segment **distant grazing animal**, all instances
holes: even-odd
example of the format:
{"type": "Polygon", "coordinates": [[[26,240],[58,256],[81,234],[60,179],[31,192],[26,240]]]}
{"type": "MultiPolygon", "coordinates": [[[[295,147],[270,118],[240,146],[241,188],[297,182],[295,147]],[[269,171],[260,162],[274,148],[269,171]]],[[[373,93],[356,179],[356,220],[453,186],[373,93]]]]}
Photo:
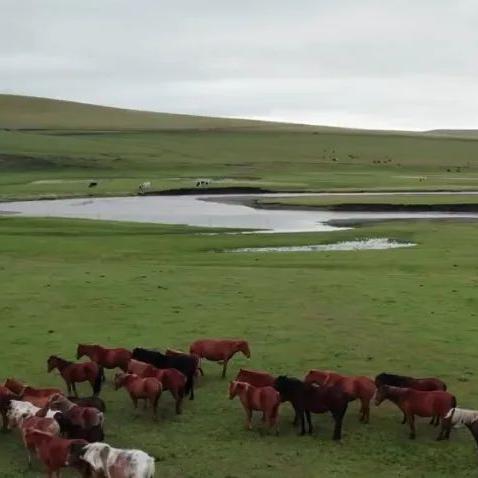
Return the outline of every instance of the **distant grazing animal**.
{"type": "MultiPolygon", "coordinates": [[[[93,407],[85,407],[79,406],[70,401],[65,397],[61,395],[53,395],[50,399],[47,405],[43,410],[44,415],[48,410],[59,411],[63,414],[65,420],[59,421],[61,429],[66,428],[69,436],[75,436],[88,437],[88,441],[102,441],[104,437],[103,427],[104,423],[104,414],[93,407]]],[[[43,412],[38,412],[36,416],[40,416],[43,412]]]]}
{"type": "Polygon", "coordinates": [[[38,407],[44,407],[48,401],[51,396],[57,394],[62,394],[62,391],[56,388],[36,388],[28,386],[21,382],[15,379],[9,378],[5,381],[5,386],[18,396],[17,398],[23,401],[29,402],[38,407]]]}
{"type": "Polygon", "coordinates": [[[88,381],[92,387],[93,395],[98,395],[101,390],[103,372],[102,368],[95,361],[88,362],[76,363],[65,360],[57,356],[53,355],[48,358],[47,364],[49,373],[54,369],[58,369],[67,386],[67,393],[73,393],[77,398],[78,395],[76,387],[76,383],[79,383],[88,381]]]}
{"type": "Polygon", "coordinates": [[[245,369],[241,368],[236,376],[235,381],[244,382],[248,383],[256,387],[263,387],[267,386],[272,387],[274,384],[276,378],[267,372],[253,370],[249,369],[245,369]]]}
{"type": "MultiPolygon", "coordinates": [[[[409,437],[413,440],[416,436],[415,421],[415,416],[426,417],[436,417],[443,419],[452,408],[456,407],[456,398],[451,394],[445,391],[420,391],[409,388],[405,388],[383,385],[376,390],[375,402],[377,406],[387,399],[393,402],[404,414],[410,427],[410,433],[409,437]]],[[[445,431],[443,426],[437,439],[442,439],[445,431]]]]}
{"type": "Polygon", "coordinates": [[[62,414],[58,412],[51,412],[45,417],[39,417],[35,415],[40,409],[27,402],[11,400],[7,414],[8,418],[8,429],[12,429],[19,428],[23,442],[27,451],[27,456],[28,464],[31,465],[31,454],[34,453],[34,449],[28,447],[25,436],[28,429],[33,429],[43,431],[52,435],[58,436],[60,433],[60,426],[54,416],[62,414]]]}
{"type": "Polygon", "coordinates": [[[88,188],[92,188],[97,186],[98,184],[99,183],[95,181],[91,181],[88,185],[88,188]]]}
{"type": "Polygon", "coordinates": [[[142,348],[134,348],[132,358],[136,360],[150,364],[160,369],[174,368],[178,370],[186,376],[186,380],[185,393],[190,395],[190,399],[194,400],[194,379],[197,368],[197,362],[194,358],[187,355],[171,356],[165,355],[160,352],[150,350],[142,348]]]}
{"type": "Polygon", "coordinates": [[[368,423],[370,418],[370,403],[376,391],[376,387],[373,380],[364,376],[346,376],[334,372],[317,370],[310,370],[305,379],[305,383],[317,383],[320,385],[337,385],[353,400],[359,399],[361,403],[361,407],[359,413],[359,419],[361,422],[368,423]]]}
{"type": "Polygon", "coordinates": [[[167,350],[166,348],[165,354],[171,356],[185,356],[190,357],[197,362],[197,367],[195,375],[198,376],[198,374],[204,375],[204,373],[201,366],[201,362],[200,357],[197,356],[193,354],[189,354],[178,350],[168,348],[167,350]]]}
{"type": "Polygon", "coordinates": [[[478,445],[478,411],[474,410],[459,408],[452,408],[442,420],[442,433],[440,438],[448,439],[452,428],[458,428],[462,426],[467,427],[478,445]]]}
{"type": "Polygon", "coordinates": [[[135,374],[143,378],[152,377],[157,379],[161,382],[163,391],[169,390],[176,403],[176,413],[179,414],[182,412],[181,406],[185,394],[186,378],[181,372],[174,368],[166,369],[158,369],[152,365],[132,359],[129,363],[128,369],[128,373],[135,374]]]}
{"type": "Polygon", "coordinates": [[[93,471],[95,477],[128,478],[153,478],[155,473],[155,462],[154,458],[139,450],[127,450],[114,448],[105,443],[94,443],[87,445],[75,445],[70,447],[70,452],[68,460],[69,463],[78,465],[82,462],[86,462],[93,471]]]}
{"type": "Polygon", "coordinates": [[[312,433],[311,413],[324,413],[330,411],[335,422],[333,437],[334,440],[341,440],[342,423],[350,400],[350,397],[337,386],[322,386],[306,383],[296,378],[284,376],[280,376],[275,381],[274,388],[280,393],[282,401],[288,401],[292,404],[296,415],[294,423],[300,421],[301,429],[300,435],[305,435],[305,417],[308,423],[309,433],[312,433]]]}
{"type": "Polygon", "coordinates": [[[128,363],[132,356],[132,352],[124,348],[106,348],[99,345],[95,345],[79,344],[77,348],[77,360],[85,356],[89,357],[92,361],[97,363],[101,367],[109,369],[119,368],[125,372],[127,371],[128,363]]]}
{"type": "Polygon", "coordinates": [[[138,189],[141,194],[144,194],[145,191],[151,188],[151,182],[149,181],[145,182],[144,182],[139,185],[138,189]]]}
{"type": "Polygon", "coordinates": [[[138,399],[148,400],[150,402],[153,412],[153,416],[157,418],[157,410],[158,402],[162,392],[162,384],[158,379],[151,377],[143,378],[138,376],[138,375],[126,373],[119,373],[115,375],[114,384],[116,390],[123,387],[128,391],[135,408],[137,408],[138,399]]]}
{"type": "Polygon", "coordinates": [[[198,357],[217,362],[223,365],[222,378],[226,377],[227,366],[229,361],[236,353],[241,352],[249,359],[251,355],[249,345],[247,341],[243,340],[217,339],[202,339],[192,343],[190,347],[190,353],[198,356],[198,357]]]}
{"type": "Polygon", "coordinates": [[[105,403],[101,398],[97,396],[85,397],[81,397],[67,396],[68,400],[79,406],[84,407],[96,408],[98,410],[102,412],[106,412],[106,407],[105,403]]]}
{"type": "Polygon", "coordinates": [[[253,411],[261,411],[263,414],[263,420],[271,430],[274,426],[278,434],[278,412],[281,401],[281,397],[278,391],[269,386],[257,387],[245,382],[236,381],[232,381],[229,388],[230,400],[238,395],[246,413],[246,428],[252,430],[252,417],[253,411]]]}
{"type": "Polygon", "coordinates": [[[205,186],[209,185],[210,180],[207,180],[201,179],[196,181],[196,187],[205,186]]]}
{"type": "Polygon", "coordinates": [[[61,438],[35,429],[28,429],[25,434],[25,442],[28,449],[35,449],[38,457],[45,466],[47,470],[47,474],[48,478],[53,478],[54,474],[59,478],[60,476],[60,469],[67,466],[71,446],[75,444],[82,445],[88,444],[83,440],[73,440],[61,438]]]}

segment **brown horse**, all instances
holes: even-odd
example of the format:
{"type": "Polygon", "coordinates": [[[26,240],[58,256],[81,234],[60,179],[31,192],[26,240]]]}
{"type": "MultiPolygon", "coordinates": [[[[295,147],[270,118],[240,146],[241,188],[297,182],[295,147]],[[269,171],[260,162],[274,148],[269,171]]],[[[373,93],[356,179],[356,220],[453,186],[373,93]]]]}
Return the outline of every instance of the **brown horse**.
{"type": "MultiPolygon", "coordinates": [[[[387,399],[393,402],[404,414],[410,427],[410,439],[416,438],[415,420],[415,416],[426,417],[438,417],[443,420],[451,409],[456,407],[456,398],[451,394],[445,391],[420,391],[409,388],[403,388],[384,385],[377,389],[375,400],[377,406],[387,399]]],[[[443,426],[437,439],[442,439],[446,429],[443,426]]]]}
{"type": "Polygon", "coordinates": [[[9,389],[16,394],[19,400],[26,401],[40,408],[44,407],[48,401],[51,396],[55,394],[62,394],[61,390],[54,388],[36,388],[28,386],[21,382],[17,380],[9,377],[6,381],[4,386],[9,389]]]}
{"type": "Polygon", "coordinates": [[[182,402],[185,394],[186,376],[176,369],[172,368],[166,369],[158,369],[151,365],[133,359],[129,361],[128,369],[128,373],[137,375],[143,378],[153,377],[161,382],[163,391],[169,390],[176,403],[176,413],[181,415],[182,409],[182,402]]]}
{"type": "Polygon", "coordinates": [[[217,339],[202,339],[192,343],[190,347],[190,354],[216,362],[223,365],[222,378],[226,377],[227,366],[229,361],[236,353],[241,352],[249,359],[251,355],[249,345],[247,341],[243,340],[217,339]]]}
{"type": "Polygon", "coordinates": [[[162,392],[162,383],[157,379],[152,377],[144,378],[138,376],[138,375],[126,373],[119,373],[115,375],[114,382],[115,391],[123,387],[128,391],[135,408],[137,408],[137,403],[139,399],[149,400],[153,410],[153,415],[155,419],[157,416],[157,410],[158,402],[162,392]]]}
{"type": "Polygon", "coordinates": [[[276,377],[267,372],[260,371],[249,369],[245,369],[241,368],[236,376],[235,381],[241,382],[245,382],[256,387],[273,386],[275,381],[276,377]]]}
{"type": "Polygon", "coordinates": [[[361,403],[359,414],[359,420],[364,423],[368,423],[370,418],[370,403],[376,391],[376,387],[373,380],[364,376],[346,376],[333,372],[314,369],[310,371],[305,378],[305,383],[316,383],[320,385],[327,385],[329,386],[336,385],[342,389],[342,391],[351,397],[351,401],[358,399],[361,403]]]}
{"type": "Polygon", "coordinates": [[[125,372],[127,371],[128,363],[132,356],[132,352],[124,348],[106,348],[99,345],[93,345],[79,344],[77,348],[77,360],[84,356],[89,357],[92,361],[97,363],[101,367],[109,369],[119,368],[125,372]]]}
{"type": "Polygon", "coordinates": [[[252,415],[253,411],[260,411],[264,414],[262,418],[271,430],[274,426],[278,435],[278,412],[281,401],[280,393],[270,386],[259,387],[255,387],[246,382],[232,381],[229,388],[229,397],[231,400],[238,395],[246,413],[246,429],[252,430],[252,415]]]}
{"type": "Polygon", "coordinates": [[[88,381],[92,387],[94,397],[99,394],[101,390],[103,372],[101,367],[95,362],[90,362],[76,363],[65,360],[57,356],[51,355],[47,361],[48,373],[55,369],[58,369],[67,386],[67,390],[68,394],[73,393],[77,398],[78,395],[76,387],[76,383],[79,383],[88,381]]]}

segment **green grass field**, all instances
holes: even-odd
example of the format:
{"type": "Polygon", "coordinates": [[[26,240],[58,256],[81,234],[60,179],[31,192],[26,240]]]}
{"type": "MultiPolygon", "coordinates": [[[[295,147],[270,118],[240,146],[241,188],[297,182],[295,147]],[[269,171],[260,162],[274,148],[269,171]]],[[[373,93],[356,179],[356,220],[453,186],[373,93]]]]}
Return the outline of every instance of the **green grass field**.
{"type": "Polygon", "coordinates": [[[417,194],[397,195],[371,195],[367,196],[350,194],[352,195],[335,195],[270,198],[266,197],[258,200],[258,204],[272,206],[286,206],[320,208],[348,205],[348,204],[381,205],[403,206],[414,205],[430,206],[439,205],[455,205],[459,204],[468,205],[473,205],[478,204],[478,195],[474,194],[433,194],[421,195],[417,194]]]}
{"type": "Polygon", "coordinates": [[[294,125],[138,112],[49,100],[0,95],[0,141],[0,199],[70,196],[136,194],[138,186],[142,181],[151,181],[153,190],[161,190],[194,187],[196,178],[211,178],[211,187],[246,186],[278,191],[379,190],[468,190],[478,188],[478,138],[470,133],[469,137],[403,132],[384,132],[294,125]],[[87,188],[91,179],[99,180],[99,186],[93,190],[87,188]]]}
{"type": "MultiPolygon", "coordinates": [[[[97,342],[109,346],[187,347],[193,339],[206,336],[245,337],[251,341],[252,360],[239,357],[232,362],[230,377],[242,366],[301,376],[314,367],[371,375],[386,370],[421,376],[440,376],[447,382],[462,406],[477,408],[476,388],[477,278],[477,225],[466,222],[435,222],[395,223],[324,234],[266,235],[201,235],[191,228],[44,219],[2,218],[0,224],[2,303],[2,376],[13,375],[36,385],[62,386],[60,377],[46,374],[46,357],[53,352],[73,359],[77,342],[97,342]],[[381,251],[266,254],[224,254],[217,251],[238,247],[302,244],[366,237],[386,237],[416,241],[416,248],[381,251]]],[[[437,431],[419,419],[417,442],[410,441],[398,410],[388,402],[373,411],[370,425],[360,425],[357,420],[358,404],[351,404],[344,426],[344,437],[341,444],[331,442],[332,420],[328,415],[316,416],[317,435],[299,438],[291,426],[292,412],[287,404],[281,408],[281,433],[279,437],[244,431],[244,415],[239,402],[227,400],[227,382],[219,378],[220,368],[214,364],[205,364],[206,375],[197,390],[197,400],[186,403],[183,416],[173,415],[173,401],[167,394],[161,399],[159,423],[152,423],[148,414],[134,412],[125,391],[114,392],[109,381],[102,395],[107,403],[107,441],[117,446],[142,448],[158,458],[158,476],[171,477],[393,476],[420,477],[476,476],[476,448],[466,429],[453,432],[451,443],[435,442],[437,431]]],[[[24,452],[17,436],[0,435],[0,467],[3,478],[39,477],[38,468],[27,473],[24,452]]]]}

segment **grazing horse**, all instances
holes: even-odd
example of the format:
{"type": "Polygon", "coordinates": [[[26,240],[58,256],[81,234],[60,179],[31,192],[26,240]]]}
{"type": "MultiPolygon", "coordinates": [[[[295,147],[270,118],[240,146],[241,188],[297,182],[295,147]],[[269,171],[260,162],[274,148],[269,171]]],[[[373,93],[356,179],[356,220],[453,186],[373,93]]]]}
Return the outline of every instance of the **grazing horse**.
{"type": "Polygon", "coordinates": [[[175,349],[171,349],[170,348],[166,349],[165,354],[169,356],[185,356],[190,357],[194,360],[196,361],[196,371],[195,375],[198,376],[199,374],[204,377],[204,373],[201,366],[201,362],[200,358],[196,355],[192,354],[188,354],[184,352],[175,349]]]}
{"type": "Polygon", "coordinates": [[[45,406],[51,396],[57,394],[62,394],[61,390],[54,388],[36,388],[28,386],[21,382],[15,379],[8,378],[5,383],[5,387],[9,389],[16,394],[18,399],[24,401],[29,402],[34,405],[41,408],[45,406]]]}
{"type": "Polygon", "coordinates": [[[241,368],[236,376],[235,381],[247,383],[256,387],[267,387],[265,386],[273,387],[276,378],[267,372],[253,370],[249,369],[245,369],[241,368]]]}
{"type": "Polygon", "coordinates": [[[197,368],[197,362],[194,357],[187,355],[170,356],[162,354],[161,352],[154,351],[142,348],[134,348],[132,358],[136,360],[150,364],[159,369],[175,368],[186,376],[185,394],[189,394],[192,401],[194,398],[194,379],[197,368]]]}
{"type": "Polygon", "coordinates": [[[190,347],[190,353],[202,358],[219,363],[223,365],[222,378],[226,377],[227,366],[229,361],[236,353],[241,352],[249,359],[251,355],[249,345],[247,341],[243,340],[215,339],[202,339],[192,343],[190,347]]]}
{"type": "Polygon", "coordinates": [[[238,396],[246,413],[246,429],[252,430],[252,415],[253,411],[261,411],[263,414],[263,421],[268,424],[270,429],[275,428],[278,435],[278,412],[281,401],[281,397],[278,391],[269,386],[257,387],[245,382],[235,381],[231,381],[229,389],[229,398],[232,399],[238,396]]]}
{"type": "Polygon", "coordinates": [[[65,397],[61,395],[53,395],[50,399],[46,407],[41,411],[37,413],[38,417],[46,414],[48,410],[57,411],[61,412],[63,420],[56,416],[62,431],[66,431],[71,438],[82,438],[88,441],[102,441],[104,437],[103,427],[104,423],[104,414],[93,407],[85,407],[79,406],[70,401],[65,397]]]}
{"type": "Polygon", "coordinates": [[[39,417],[35,415],[40,409],[27,402],[12,400],[11,401],[7,414],[8,420],[8,429],[12,429],[19,428],[23,442],[27,451],[27,458],[29,466],[31,466],[31,454],[35,451],[28,447],[26,441],[25,437],[27,430],[32,429],[43,431],[52,435],[58,436],[60,433],[60,427],[55,417],[62,414],[58,412],[49,412],[49,416],[45,417],[39,417]]]}
{"type": "MultiPolygon", "coordinates": [[[[410,439],[416,438],[415,420],[415,416],[426,417],[436,417],[443,419],[452,408],[456,407],[456,398],[451,394],[445,391],[421,391],[409,388],[405,388],[383,385],[376,390],[375,402],[377,406],[387,399],[393,402],[404,414],[410,426],[410,439]]],[[[437,439],[442,439],[445,432],[443,426],[437,439]]]]}
{"type": "Polygon", "coordinates": [[[452,428],[458,428],[462,426],[466,426],[472,435],[478,445],[478,411],[474,410],[458,408],[452,408],[442,420],[442,430],[441,439],[448,439],[452,428]]]}
{"type": "MultiPolygon", "coordinates": [[[[93,443],[85,446],[77,445],[70,447],[70,454],[67,462],[73,465],[79,465],[82,463],[87,463],[93,472],[95,477],[130,478],[153,478],[155,473],[155,459],[142,451],[138,450],[134,450],[116,449],[105,443],[93,443]]],[[[89,478],[89,474],[84,478],[89,478]]]]}
{"type": "Polygon", "coordinates": [[[79,383],[88,381],[92,387],[93,393],[94,396],[98,395],[101,390],[103,372],[102,368],[96,362],[90,361],[91,362],[76,363],[65,360],[57,356],[52,355],[48,359],[47,363],[48,367],[48,373],[55,369],[58,369],[67,386],[67,392],[72,393],[77,397],[76,383],[79,383]]]}
{"type": "Polygon", "coordinates": [[[292,405],[296,413],[295,424],[300,420],[301,430],[300,435],[305,435],[305,421],[304,417],[307,418],[309,433],[312,433],[311,413],[324,413],[330,411],[335,422],[333,437],[334,440],[341,440],[342,424],[348,405],[350,398],[339,386],[322,386],[306,383],[298,379],[285,376],[279,376],[274,383],[274,388],[280,393],[282,401],[289,401],[292,405]]]}
{"type": "Polygon", "coordinates": [[[381,387],[383,385],[387,385],[395,387],[409,388],[421,391],[437,391],[435,390],[447,391],[447,386],[443,381],[437,378],[416,378],[386,373],[381,373],[375,377],[375,384],[377,388],[381,387]]]}
{"type": "Polygon", "coordinates": [[[376,387],[372,379],[364,376],[347,376],[329,371],[314,370],[309,371],[305,378],[305,383],[316,383],[320,385],[336,385],[340,387],[342,391],[349,395],[352,401],[358,399],[361,403],[359,414],[359,420],[364,423],[368,423],[370,418],[370,403],[376,391],[376,387]]]}
{"type": "Polygon", "coordinates": [[[70,449],[74,444],[85,445],[88,443],[83,440],[74,440],[66,439],[51,435],[42,431],[33,429],[28,429],[25,434],[25,442],[28,449],[34,449],[39,459],[45,466],[47,470],[47,477],[51,478],[55,475],[60,478],[60,469],[67,466],[70,449]]]}
{"type": "Polygon", "coordinates": [[[143,378],[153,377],[160,381],[164,391],[169,390],[176,403],[176,413],[181,415],[181,407],[185,392],[186,378],[183,374],[176,369],[172,368],[168,369],[158,369],[150,364],[143,363],[132,359],[129,363],[127,372],[131,374],[135,374],[143,378]]]}
{"type": "Polygon", "coordinates": [[[162,392],[162,384],[158,379],[151,377],[144,378],[137,376],[139,375],[124,373],[119,373],[115,375],[114,382],[115,391],[123,387],[128,391],[135,408],[137,408],[138,399],[150,400],[149,401],[152,407],[154,419],[157,417],[157,410],[158,402],[162,392]]]}
{"type": "Polygon", "coordinates": [[[91,361],[95,362],[101,367],[109,369],[119,368],[125,372],[127,369],[130,358],[131,360],[132,352],[124,348],[105,348],[99,345],[91,345],[79,344],[77,348],[77,360],[85,356],[89,357],[91,361]]]}

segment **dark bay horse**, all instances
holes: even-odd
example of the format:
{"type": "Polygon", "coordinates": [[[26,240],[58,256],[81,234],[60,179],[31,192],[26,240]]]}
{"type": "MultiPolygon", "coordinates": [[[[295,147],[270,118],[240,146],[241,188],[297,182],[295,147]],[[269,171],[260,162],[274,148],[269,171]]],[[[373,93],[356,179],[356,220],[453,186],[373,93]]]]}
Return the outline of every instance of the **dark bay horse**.
{"type": "MultiPolygon", "coordinates": [[[[384,400],[389,400],[397,406],[404,414],[410,427],[410,433],[409,437],[413,440],[416,436],[415,421],[415,416],[426,417],[437,417],[443,420],[451,409],[456,407],[456,397],[445,391],[440,390],[428,391],[421,391],[408,388],[395,387],[386,385],[382,385],[377,390],[375,398],[375,402],[378,407],[384,400]]],[[[442,427],[438,439],[442,439],[445,432],[445,427],[442,427]]]]}
{"type": "Polygon", "coordinates": [[[95,362],[101,367],[109,369],[119,368],[125,372],[127,371],[128,363],[132,356],[132,352],[124,348],[106,348],[100,345],[95,345],[79,344],[77,348],[77,360],[84,356],[89,357],[91,361],[95,362]]]}
{"type": "Polygon", "coordinates": [[[68,393],[72,393],[77,397],[76,383],[79,383],[88,381],[92,387],[93,393],[94,396],[98,395],[101,390],[103,372],[101,367],[95,362],[88,362],[76,363],[65,360],[57,356],[51,355],[47,361],[48,373],[55,369],[58,369],[67,386],[68,393]]]}
{"type": "Polygon", "coordinates": [[[448,386],[440,379],[431,377],[427,378],[417,378],[387,373],[381,373],[375,377],[375,384],[377,388],[383,385],[387,385],[395,387],[409,388],[421,391],[433,391],[437,390],[446,391],[448,386]]]}
{"type": "Polygon", "coordinates": [[[172,368],[176,369],[185,375],[186,378],[185,393],[190,395],[190,399],[194,400],[194,379],[197,368],[197,361],[188,355],[184,355],[172,356],[163,354],[160,352],[150,350],[142,348],[134,348],[132,355],[133,359],[150,364],[157,368],[162,369],[172,368]]]}
{"type": "Polygon", "coordinates": [[[295,424],[300,420],[301,430],[301,435],[305,435],[305,417],[307,420],[309,431],[307,432],[312,433],[311,413],[324,413],[330,411],[335,422],[335,426],[333,436],[334,440],[341,440],[342,423],[350,400],[350,396],[343,392],[339,386],[321,386],[314,384],[309,384],[304,382],[299,379],[285,376],[280,376],[275,380],[274,387],[280,394],[282,401],[289,401],[292,405],[296,414],[295,424]]]}
{"type": "Polygon", "coordinates": [[[364,423],[368,423],[370,418],[370,403],[376,391],[376,387],[373,380],[365,376],[353,376],[343,375],[330,371],[324,371],[315,369],[310,371],[305,378],[305,382],[310,383],[316,383],[320,385],[326,385],[330,386],[335,385],[339,386],[343,391],[350,396],[352,401],[358,399],[361,404],[359,415],[359,420],[364,423]]]}

